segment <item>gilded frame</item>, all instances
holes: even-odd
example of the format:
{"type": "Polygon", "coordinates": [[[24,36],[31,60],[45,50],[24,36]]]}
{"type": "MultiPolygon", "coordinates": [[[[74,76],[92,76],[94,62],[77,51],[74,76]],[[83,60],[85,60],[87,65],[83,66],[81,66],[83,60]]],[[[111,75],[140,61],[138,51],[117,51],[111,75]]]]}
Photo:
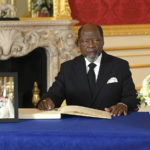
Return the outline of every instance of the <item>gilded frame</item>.
{"type": "Polygon", "coordinates": [[[0,122],[17,122],[18,120],[18,77],[16,72],[0,72],[0,103],[0,122]]]}
{"type": "MultiPolygon", "coordinates": [[[[53,17],[34,17],[31,15],[31,16],[30,20],[70,20],[72,19],[71,14],[71,10],[69,5],[68,0],[53,0],[53,17]]],[[[32,11],[31,0],[28,0],[28,12],[32,12],[31,13],[32,15],[33,10],[32,11]]],[[[29,18],[21,17],[20,20],[29,20],[29,18]]],[[[13,1],[15,0],[11,0],[13,1]]]]}
{"type": "MultiPolygon", "coordinates": [[[[31,2],[31,0],[27,0],[28,10],[29,15],[30,13],[30,18],[28,17],[29,18],[25,17],[21,17],[20,21],[21,20],[38,20],[42,19],[40,20],[60,20],[58,19],[63,20],[70,20],[72,19],[71,14],[70,6],[69,5],[68,0],[53,0],[53,17],[40,17],[41,18],[37,17],[33,17],[33,12],[31,2]]],[[[10,3],[13,5],[15,5],[15,0],[10,0],[10,3]]],[[[0,0],[2,2],[5,0],[0,0]]]]}

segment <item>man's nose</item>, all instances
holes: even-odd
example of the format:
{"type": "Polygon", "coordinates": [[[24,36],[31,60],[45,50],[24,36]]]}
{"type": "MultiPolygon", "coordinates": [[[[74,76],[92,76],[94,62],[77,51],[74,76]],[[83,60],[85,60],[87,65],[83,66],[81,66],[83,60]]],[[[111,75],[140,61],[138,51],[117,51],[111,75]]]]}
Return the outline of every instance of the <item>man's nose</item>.
{"type": "Polygon", "coordinates": [[[89,48],[90,47],[94,47],[94,43],[93,40],[89,40],[88,43],[89,48]]]}

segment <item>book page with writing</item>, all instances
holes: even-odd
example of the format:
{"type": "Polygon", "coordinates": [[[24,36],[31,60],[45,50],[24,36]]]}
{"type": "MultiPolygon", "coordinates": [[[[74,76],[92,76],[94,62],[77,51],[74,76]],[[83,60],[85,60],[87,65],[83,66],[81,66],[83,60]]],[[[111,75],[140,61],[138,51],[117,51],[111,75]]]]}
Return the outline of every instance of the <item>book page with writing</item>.
{"type": "Polygon", "coordinates": [[[59,110],[55,110],[54,108],[54,110],[46,111],[42,111],[38,109],[34,108],[19,108],[19,119],[61,119],[61,115],[59,110]]]}
{"type": "Polygon", "coordinates": [[[60,107],[61,114],[67,114],[81,116],[91,117],[98,118],[102,118],[111,119],[111,114],[108,112],[96,109],[86,107],[80,106],[70,105],[66,105],[68,106],[65,106],[61,108],[60,107]]]}

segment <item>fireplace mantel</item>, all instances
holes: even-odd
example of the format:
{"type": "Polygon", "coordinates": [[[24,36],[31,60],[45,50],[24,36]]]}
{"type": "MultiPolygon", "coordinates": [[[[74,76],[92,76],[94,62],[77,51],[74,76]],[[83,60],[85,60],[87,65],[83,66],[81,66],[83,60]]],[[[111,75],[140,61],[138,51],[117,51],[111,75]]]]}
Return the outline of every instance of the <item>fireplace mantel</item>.
{"type": "Polygon", "coordinates": [[[46,49],[47,59],[47,88],[51,85],[54,80],[54,78],[58,72],[61,63],[67,60],[71,59],[77,55],[77,48],[75,44],[75,34],[73,28],[74,25],[78,23],[78,21],[76,20],[52,20],[48,21],[0,21],[0,60],[6,60],[10,58],[11,57],[18,57],[25,56],[36,48],[38,47],[42,47],[46,49]]]}

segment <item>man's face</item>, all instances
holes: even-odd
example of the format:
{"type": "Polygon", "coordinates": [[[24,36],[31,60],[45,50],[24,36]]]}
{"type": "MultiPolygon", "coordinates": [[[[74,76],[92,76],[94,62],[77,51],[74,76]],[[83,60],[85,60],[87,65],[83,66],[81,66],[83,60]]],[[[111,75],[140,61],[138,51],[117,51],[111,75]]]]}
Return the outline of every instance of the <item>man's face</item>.
{"type": "Polygon", "coordinates": [[[103,41],[102,37],[101,37],[97,27],[95,29],[95,27],[93,28],[88,28],[84,29],[84,27],[81,32],[81,36],[79,40],[79,41],[78,45],[79,44],[82,55],[86,57],[90,62],[94,62],[98,56],[99,56],[102,51],[103,45],[103,41]]]}

